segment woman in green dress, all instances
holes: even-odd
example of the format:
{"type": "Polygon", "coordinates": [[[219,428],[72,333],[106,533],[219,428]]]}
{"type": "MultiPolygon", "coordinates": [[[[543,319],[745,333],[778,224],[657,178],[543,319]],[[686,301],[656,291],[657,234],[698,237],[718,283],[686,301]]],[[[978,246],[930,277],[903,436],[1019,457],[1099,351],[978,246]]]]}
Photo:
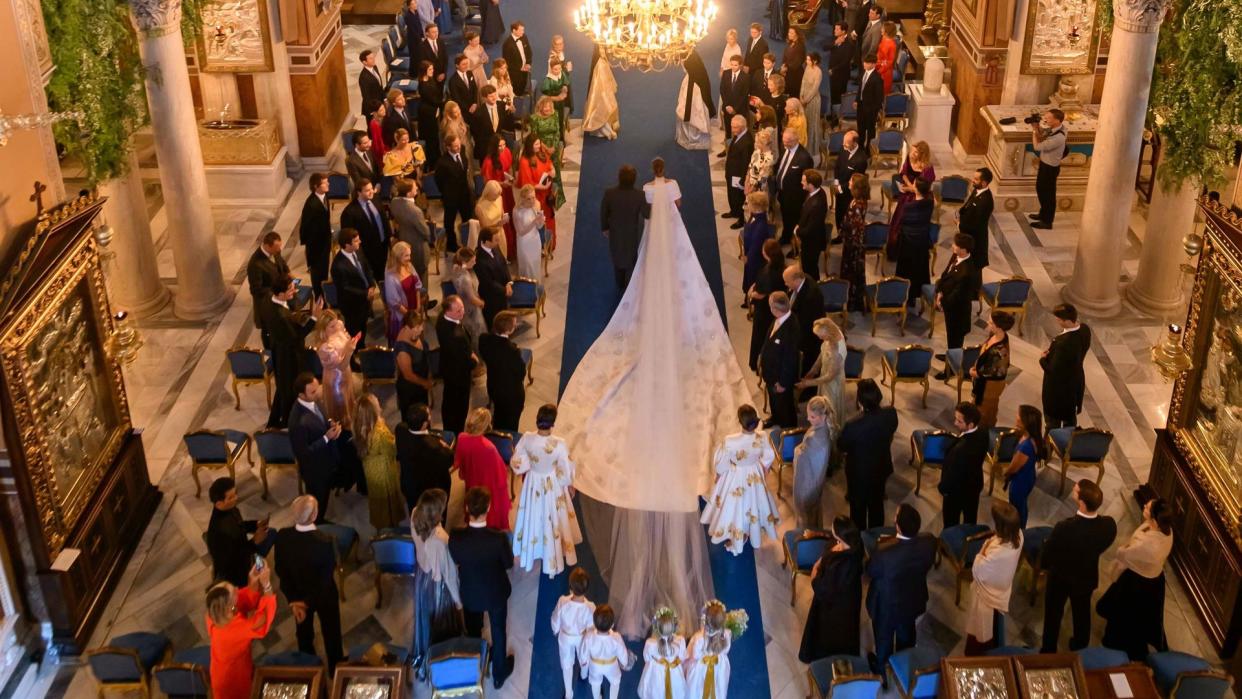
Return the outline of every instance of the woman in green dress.
{"type": "Polygon", "coordinates": [[[549,71],[544,80],[541,89],[542,95],[552,100],[558,117],[558,125],[560,136],[564,141],[569,128],[569,118],[572,112],[571,85],[571,78],[569,73],[565,71],[563,63],[553,56],[549,63],[549,71]]]}
{"type": "Polygon", "coordinates": [[[377,531],[396,526],[406,517],[405,504],[400,488],[399,470],[396,460],[395,437],[384,421],[379,403],[374,394],[365,391],[358,399],[354,420],[354,442],[362,462],[367,485],[370,522],[377,531]]]}
{"type": "MultiPolygon", "coordinates": [[[[539,139],[551,155],[554,168],[554,179],[557,197],[556,208],[558,209],[565,201],[561,180],[562,160],[564,144],[561,138],[559,118],[554,101],[550,97],[544,96],[539,99],[534,110],[528,119],[530,134],[539,139]]],[[[527,146],[524,150],[524,157],[529,157],[529,147],[530,139],[528,135],[527,146]]]]}

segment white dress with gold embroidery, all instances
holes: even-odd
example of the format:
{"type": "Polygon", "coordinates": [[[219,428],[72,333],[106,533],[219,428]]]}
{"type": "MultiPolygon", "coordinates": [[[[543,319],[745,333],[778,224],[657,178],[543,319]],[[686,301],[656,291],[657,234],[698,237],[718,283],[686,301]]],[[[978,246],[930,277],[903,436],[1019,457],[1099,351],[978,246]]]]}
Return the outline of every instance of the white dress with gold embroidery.
{"type": "Polygon", "coordinates": [[[763,534],[776,539],[779,520],[776,504],[766,487],[765,474],[774,462],[776,455],[768,439],[762,434],[741,432],[726,437],[716,452],[714,462],[716,479],[714,491],[701,516],[701,521],[707,525],[713,545],[727,541],[726,548],[735,555],[741,554],[748,539],[758,549],[763,534]]]}
{"type": "Polygon", "coordinates": [[[530,432],[523,435],[515,446],[510,468],[517,474],[527,473],[521,492],[514,530],[513,549],[521,567],[528,571],[541,559],[543,572],[552,577],[561,573],[567,565],[576,565],[576,544],[582,541],[581,531],[568,492],[574,476],[574,464],[570,459],[566,442],[558,437],[530,432]]]}

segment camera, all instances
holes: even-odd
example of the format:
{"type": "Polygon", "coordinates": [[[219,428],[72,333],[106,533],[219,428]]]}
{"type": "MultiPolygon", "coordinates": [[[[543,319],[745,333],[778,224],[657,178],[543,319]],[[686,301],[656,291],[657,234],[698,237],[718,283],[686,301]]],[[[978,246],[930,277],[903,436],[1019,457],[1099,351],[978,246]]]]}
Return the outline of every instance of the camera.
{"type": "Polygon", "coordinates": [[[1023,119],[1023,123],[1030,125],[1035,125],[1040,123],[1042,119],[1042,115],[1037,112],[1032,112],[1032,114],[1028,116],[1023,119]]]}

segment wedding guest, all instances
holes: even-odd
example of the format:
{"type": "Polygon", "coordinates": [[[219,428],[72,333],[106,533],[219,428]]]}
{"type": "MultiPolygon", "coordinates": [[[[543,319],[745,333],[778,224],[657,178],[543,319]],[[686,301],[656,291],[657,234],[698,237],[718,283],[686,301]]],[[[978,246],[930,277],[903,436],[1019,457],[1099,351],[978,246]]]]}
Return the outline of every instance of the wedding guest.
{"type": "Polygon", "coordinates": [[[803,272],[814,282],[821,278],[819,260],[829,245],[830,235],[826,220],[829,208],[827,194],[823,188],[823,176],[818,170],[806,170],[803,175],[802,187],[806,195],[798,222],[794,233],[800,241],[800,261],[803,272]]]}
{"type": "Polygon", "coordinates": [[[551,615],[552,632],[557,636],[559,658],[566,698],[573,697],[573,677],[576,663],[581,663],[583,671],[586,672],[589,658],[581,653],[581,643],[583,635],[593,627],[593,619],[596,606],[585,596],[590,584],[590,575],[580,567],[575,567],[570,572],[568,582],[568,594],[560,597],[551,615]]]}
{"type": "Polygon", "coordinates": [[[756,22],[749,25],[749,37],[746,49],[743,53],[745,68],[751,76],[763,70],[763,58],[769,54],[766,39],[762,36],[763,30],[761,25],[756,22]]]}
{"type": "Polygon", "coordinates": [[[516,432],[523,409],[525,396],[526,367],[519,348],[510,338],[517,326],[517,315],[511,311],[500,311],[492,321],[491,333],[481,335],[479,342],[479,355],[487,369],[487,393],[493,409],[496,429],[512,432],[516,432]]]}
{"type": "MultiPolygon", "coordinates": [[[[865,302],[864,294],[866,285],[866,250],[865,245],[866,217],[870,186],[866,174],[856,173],[850,176],[848,183],[848,190],[850,198],[845,218],[841,227],[842,247],[839,277],[850,282],[847,310],[851,312],[860,312],[864,310],[865,302]]],[[[838,199],[837,207],[841,207],[841,200],[838,199]]]]}
{"type": "Polygon", "coordinates": [[[418,311],[421,307],[421,301],[426,292],[422,282],[413,265],[411,245],[403,241],[399,241],[390,248],[385,272],[384,291],[384,298],[388,311],[387,335],[390,346],[395,342],[405,315],[410,311],[418,311]]]}
{"type": "Polygon", "coordinates": [[[972,402],[960,402],[954,410],[954,426],[959,432],[956,440],[946,450],[938,489],[943,499],[943,523],[946,528],[962,523],[977,524],[979,497],[984,483],[983,466],[988,454],[990,439],[988,431],[979,429],[979,410],[972,402]]]}
{"type": "MultiPolygon", "coordinates": [[[[926,193],[930,193],[931,189],[930,185],[935,182],[935,170],[931,163],[930,148],[924,140],[911,145],[899,173],[898,191],[890,220],[887,249],[888,260],[897,259],[897,247],[906,216],[906,208],[918,198],[919,191],[916,185],[919,180],[927,183],[926,193]]],[[[929,199],[928,194],[923,194],[924,199],[929,199]]],[[[864,150],[867,144],[864,140],[864,150]]],[[[916,288],[912,283],[912,290],[916,288]]]]}
{"type": "MultiPolygon", "coordinates": [[[[732,119],[736,116],[744,116],[748,113],[749,77],[744,71],[742,57],[738,52],[727,56],[727,64],[722,69],[719,89],[721,108],[721,122],[727,142],[732,135],[730,129],[732,119]]],[[[727,143],[726,149],[717,154],[717,157],[726,157],[728,153],[727,143]]],[[[734,30],[729,30],[735,34],[734,30]]]]}
{"type": "Polygon", "coordinates": [[[742,228],[743,207],[747,191],[745,185],[755,146],[754,139],[747,127],[747,117],[740,113],[733,116],[730,121],[730,138],[726,140],[726,152],[725,175],[729,208],[720,218],[735,218],[740,219],[731,225],[732,229],[742,228]]]}
{"type": "Polygon", "coordinates": [[[746,195],[756,192],[768,193],[775,163],[774,145],[775,133],[773,128],[766,128],[755,134],[750,162],[746,171],[744,191],[746,195]]]}
{"type": "Polygon", "coordinates": [[[741,56],[744,51],[738,41],[739,34],[735,28],[728,28],[726,32],[725,44],[720,63],[720,72],[723,73],[731,69],[731,58],[736,55],[741,56]]]}
{"type": "Polygon", "coordinates": [[[247,264],[247,280],[252,299],[255,326],[260,329],[263,348],[270,350],[270,337],[262,325],[263,317],[261,306],[269,302],[274,292],[273,286],[279,278],[290,275],[288,265],[281,254],[283,246],[280,234],[270,230],[264,237],[260,245],[251,256],[247,264]]]}
{"type": "MultiPolygon", "coordinates": [[[[559,177],[551,151],[541,137],[533,134],[527,137],[522,156],[519,160],[518,186],[532,186],[542,209],[547,233],[549,250],[555,250],[556,232],[556,210],[564,201],[564,196],[559,185],[559,177]]],[[[532,128],[537,128],[535,119],[537,115],[531,115],[532,128]]],[[[540,102],[545,105],[549,103],[540,102]]]]}
{"type": "Polygon", "coordinates": [[[813,334],[820,346],[816,358],[796,387],[800,389],[815,388],[817,394],[828,400],[829,410],[829,418],[834,438],[843,424],[845,412],[844,389],[844,363],[848,350],[843,333],[834,321],[828,317],[821,317],[812,324],[813,334]]]}
{"type": "Polygon", "coordinates": [[[516,133],[517,122],[506,106],[499,102],[499,92],[491,85],[483,82],[480,92],[478,107],[470,120],[472,135],[475,142],[475,159],[481,162],[486,159],[493,137],[516,133]]]}
{"type": "MultiPolygon", "coordinates": [[[[504,238],[499,247],[506,252],[505,256],[511,261],[516,259],[516,233],[512,219],[515,203],[513,186],[514,180],[514,156],[509,147],[509,139],[499,134],[491,138],[487,153],[481,162],[481,174],[486,182],[495,182],[501,188],[502,220],[504,238]]],[[[476,216],[479,208],[476,204],[476,216]]]]}
{"type": "MultiPolygon", "coordinates": [[[[417,203],[420,187],[416,179],[398,178],[394,184],[394,196],[389,205],[389,212],[397,227],[395,234],[398,240],[409,246],[411,255],[410,262],[414,273],[420,281],[428,279],[428,258],[433,242],[433,238],[427,215],[417,203]]],[[[423,297],[428,294],[424,286],[423,297]]]]}
{"type": "Polygon", "coordinates": [[[774,174],[781,211],[782,223],[781,243],[786,245],[791,241],[793,232],[801,216],[802,207],[807,196],[803,183],[803,172],[812,168],[813,164],[810,154],[800,145],[796,131],[786,127],[782,134],[783,154],[780,158],[774,174]]]}
{"type": "Polygon", "coordinates": [[[955,219],[958,223],[960,232],[969,234],[976,240],[973,254],[977,265],[981,270],[989,265],[988,245],[989,237],[989,224],[994,208],[993,198],[990,187],[993,177],[990,168],[984,167],[975,171],[971,183],[973,187],[971,193],[955,213],[955,219]]]}
{"type": "Polygon", "coordinates": [[[377,59],[375,52],[368,49],[359,53],[359,62],[363,65],[358,77],[359,90],[362,98],[361,103],[364,109],[362,116],[366,118],[370,115],[364,110],[367,105],[376,102],[382,102],[384,98],[384,82],[376,65],[377,59]]]}
{"type": "Polygon", "coordinates": [[[797,319],[793,317],[789,296],[784,291],[775,291],[768,295],[768,303],[773,319],[771,328],[762,347],[758,363],[768,396],[771,415],[769,425],[790,428],[797,426],[795,385],[800,375],[800,361],[801,335],[797,319]]]}
{"type": "Polygon", "coordinates": [[[819,659],[835,655],[859,655],[862,599],[862,580],[864,551],[857,527],[849,517],[838,515],[831,522],[831,541],[811,571],[812,600],[803,632],[798,657],[801,662],[809,664],[819,659]]]}
{"type": "Polygon", "coordinates": [[[602,699],[602,685],[604,680],[608,681],[610,699],[617,699],[619,692],[622,672],[631,668],[634,660],[621,635],[613,629],[615,622],[615,615],[611,607],[606,604],[597,607],[593,615],[593,628],[588,629],[583,638],[580,652],[584,660],[584,673],[590,684],[593,699],[602,699]]]}
{"type": "Polygon", "coordinates": [[[1023,535],[1017,511],[1011,504],[995,499],[991,506],[994,534],[985,541],[971,568],[973,577],[966,626],[966,655],[983,655],[993,648],[1004,645],[1004,624],[1015,575],[1023,545],[1023,535]]]}
{"type": "Polygon", "coordinates": [[[209,487],[209,499],[212,504],[212,510],[206,534],[206,543],[212,562],[212,580],[227,582],[240,589],[249,584],[249,574],[256,556],[266,557],[275,540],[268,527],[268,517],[258,520],[244,520],[237,506],[238,500],[235,480],[226,476],[214,480],[209,487]]]}
{"type": "Polygon", "coordinates": [[[531,83],[531,59],[533,55],[529,39],[525,34],[524,24],[520,21],[515,21],[510,26],[510,36],[506,38],[502,47],[502,55],[510,67],[515,96],[519,98],[524,98],[528,96],[531,83]]]}
{"type": "Polygon", "coordinates": [[[364,111],[367,115],[367,132],[371,141],[371,155],[375,163],[383,163],[388,149],[383,140],[383,122],[387,114],[387,101],[379,100],[364,106],[364,111]]]}
{"type": "Polygon", "coordinates": [[[1013,327],[1015,320],[1013,315],[1004,311],[995,310],[990,313],[986,328],[988,337],[981,346],[978,358],[969,372],[972,384],[972,397],[975,404],[979,406],[981,415],[980,426],[987,428],[995,426],[996,422],[999,398],[1004,389],[1010,363],[1010,349],[1008,331],[1013,327]]]}
{"type": "MultiPolygon", "coordinates": [[[[860,175],[865,178],[869,164],[866,152],[860,145],[857,131],[847,129],[842,138],[842,151],[838,154],[834,164],[835,194],[835,219],[838,230],[844,232],[846,219],[850,211],[851,202],[856,199],[851,186],[854,175],[860,175]]],[[[864,204],[869,198],[869,185],[868,190],[862,193],[864,204]]],[[[865,208],[861,213],[865,216],[865,208]]]]}
{"type": "Polygon", "coordinates": [[[415,403],[402,412],[404,420],[397,428],[395,437],[397,456],[399,462],[401,491],[412,511],[425,492],[435,489],[442,490],[446,498],[451,493],[453,454],[451,448],[441,438],[439,434],[430,432],[430,410],[425,403],[415,403]]]}
{"type": "Polygon", "coordinates": [[[399,470],[396,460],[395,437],[384,420],[383,412],[375,395],[367,391],[359,397],[355,410],[355,419],[353,429],[353,440],[359,456],[362,460],[367,486],[369,521],[377,531],[397,526],[407,515],[399,484],[399,470]]]}
{"type": "Polygon", "coordinates": [[[1078,507],[1075,515],[1056,524],[1042,549],[1041,567],[1047,573],[1041,653],[1057,653],[1061,621],[1067,599],[1070,603],[1073,620],[1073,632],[1069,642],[1070,650],[1075,651],[1088,645],[1091,637],[1091,599],[1098,582],[1099,558],[1116,538],[1116,524],[1113,518],[1098,513],[1103,501],[1103,494],[1098,485],[1088,479],[1082,479],[1075,486],[1072,496],[1078,507]]]}
{"type": "Polygon", "coordinates": [[[867,53],[864,46],[863,70],[859,82],[859,89],[855,103],[857,122],[863,148],[868,148],[876,133],[876,127],[883,109],[885,99],[883,80],[876,69],[877,58],[874,53],[867,53]]]}
{"type": "Polygon", "coordinates": [[[808,125],[807,120],[802,103],[798,97],[790,96],[785,101],[785,127],[794,130],[797,136],[798,143],[805,148],[808,141],[808,125]]]}
{"type": "Polygon", "coordinates": [[[1014,429],[1018,434],[1019,440],[1011,461],[1007,466],[1003,476],[1005,488],[1008,492],[1009,502],[1017,509],[1022,529],[1026,528],[1029,514],[1028,499],[1035,486],[1037,475],[1036,469],[1038,462],[1047,458],[1043,438],[1042,415],[1038,409],[1030,405],[1020,405],[1018,411],[1014,429]]]}
{"type": "Polygon", "coordinates": [[[778,509],[766,486],[765,478],[776,457],[770,442],[759,430],[760,422],[758,414],[752,405],[747,404],[738,408],[738,420],[743,431],[727,436],[717,448],[713,460],[716,477],[712,497],[708,499],[699,521],[706,524],[713,544],[725,543],[725,549],[734,555],[740,555],[749,541],[755,549],[759,548],[764,534],[771,538],[776,539],[776,525],[779,521],[778,509]]]}
{"type": "Polygon", "coordinates": [[[572,112],[572,104],[569,98],[569,84],[570,76],[564,69],[564,64],[560,59],[552,58],[549,63],[548,71],[541,88],[541,94],[550,99],[554,106],[557,116],[558,126],[562,140],[567,142],[566,133],[568,126],[568,121],[572,112]]]}
{"type": "Polygon", "coordinates": [[[421,682],[426,680],[428,671],[428,650],[436,643],[460,636],[463,631],[462,608],[457,567],[449,550],[449,536],[441,525],[448,502],[448,492],[434,487],[422,493],[410,516],[417,565],[414,571],[414,621],[410,657],[416,678],[421,682]]]}
{"type": "MultiPolygon", "coordinates": [[[[453,62],[455,70],[448,78],[446,84],[447,98],[456,104],[460,109],[468,124],[478,110],[479,86],[479,77],[473,69],[474,59],[463,51],[454,58],[453,62]]],[[[477,42],[477,35],[472,32],[466,32],[467,42],[477,42]]],[[[480,155],[477,150],[472,150],[476,158],[480,155]]]]}
{"type": "Polygon", "coordinates": [[[830,452],[833,435],[831,410],[828,400],[822,396],[814,396],[808,402],[806,410],[808,426],[803,439],[795,448],[793,465],[794,473],[792,492],[797,527],[803,529],[819,529],[822,525],[821,507],[824,487],[830,466],[830,452]]]}
{"type": "Polygon", "coordinates": [[[520,187],[517,193],[513,217],[513,225],[516,237],[516,249],[518,269],[518,276],[538,280],[541,276],[542,247],[541,232],[547,222],[537,200],[534,187],[529,184],[520,187]]]}
{"type": "Polygon", "coordinates": [[[487,84],[495,88],[497,92],[498,103],[509,113],[516,116],[516,95],[509,69],[508,61],[504,58],[497,58],[492,61],[492,72],[487,84]]]}
{"type": "Polygon", "coordinates": [[[898,51],[897,30],[897,24],[891,21],[885,21],[880,25],[881,29],[879,41],[875,50],[877,58],[876,69],[880,74],[883,82],[884,95],[892,94],[893,74],[896,63],[898,51]]]}
{"type": "Polygon", "coordinates": [[[337,307],[342,317],[346,330],[352,335],[359,335],[358,348],[365,346],[365,334],[371,311],[371,301],[379,294],[369,261],[360,252],[361,243],[359,233],[354,229],[343,226],[337,236],[339,250],[331,265],[332,280],[337,290],[337,307]]]}
{"type": "Polygon", "coordinates": [[[809,367],[821,354],[821,340],[814,334],[813,325],[824,316],[824,305],[823,296],[811,278],[796,264],[789,264],[782,273],[784,287],[789,295],[791,310],[799,328],[799,364],[798,377],[802,377],[803,367],[809,367]]]}
{"type": "Polygon", "coordinates": [[[488,227],[481,230],[477,250],[475,271],[477,276],[479,293],[484,302],[482,311],[485,327],[491,327],[492,322],[498,313],[508,308],[508,300],[513,291],[513,283],[510,276],[508,265],[501,250],[497,247],[503,236],[498,227],[488,227]]]}
{"type": "Polygon", "coordinates": [[[550,577],[558,576],[567,566],[574,566],[577,562],[575,545],[583,540],[573,508],[573,481],[576,467],[570,457],[566,442],[551,434],[557,418],[556,405],[546,404],[539,408],[536,418],[536,431],[524,433],[515,446],[511,466],[515,475],[528,474],[524,480],[514,530],[513,553],[524,570],[530,571],[536,561],[542,561],[542,571],[550,577]]]}
{"type": "MultiPolygon", "coordinates": [[[[402,14],[405,29],[403,38],[406,49],[411,56],[423,37],[423,21],[419,15],[419,5],[424,4],[430,10],[430,3],[426,0],[406,0],[402,14]]],[[[428,23],[434,23],[434,16],[431,16],[428,23]]]]}
{"type": "Polygon", "coordinates": [[[416,111],[419,137],[424,141],[428,167],[434,169],[441,155],[442,151],[439,125],[445,100],[441,84],[436,78],[436,69],[432,62],[421,59],[415,72],[418,83],[419,104],[416,111]]]}
{"type": "Polygon", "coordinates": [[[678,632],[678,619],[675,611],[666,606],[656,612],[652,620],[652,631],[643,648],[644,668],[639,682],[638,693],[639,699],[665,699],[669,697],[686,698],[686,681],[680,667],[688,658],[686,639],[678,632]]]}
{"type": "Polygon", "coordinates": [[[357,335],[351,337],[341,319],[332,310],[325,310],[321,314],[314,336],[317,354],[323,369],[322,380],[322,410],[327,419],[338,421],[347,429],[351,428],[353,410],[355,403],[355,380],[351,365],[351,360],[359,339],[357,335]]]}
{"type": "Polygon", "coordinates": [[[773,238],[763,242],[761,251],[765,264],[760,270],[748,292],[748,297],[753,313],[749,365],[752,371],[758,371],[760,354],[769,335],[774,317],[768,303],[769,296],[783,288],[783,270],[787,265],[779,242],[773,238]]]}
{"type": "Polygon", "coordinates": [[[1140,662],[1147,657],[1150,647],[1160,652],[1168,649],[1164,631],[1165,581],[1163,569],[1173,545],[1174,514],[1170,502],[1156,496],[1143,506],[1143,520],[1128,541],[1117,549],[1114,568],[1121,572],[1097,603],[1096,609],[1106,622],[1101,644],[1107,647],[1124,650],[1132,661],[1140,662]]]}
{"type": "MultiPolygon", "coordinates": [[[[281,581],[281,590],[288,601],[295,620],[298,651],[315,656],[314,618],[318,617],[329,674],[344,659],[340,620],[339,594],[336,581],[336,551],[334,538],[315,527],[322,522],[316,497],[312,493],[295,498],[291,505],[295,526],[280,530],[276,535],[275,570],[281,581]]],[[[307,483],[308,494],[312,490],[307,483]]]]}
{"type": "Polygon", "coordinates": [[[749,75],[750,81],[749,92],[750,98],[748,102],[752,109],[759,102],[763,102],[770,99],[771,92],[768,88],[770,78],[774,75],[778,75],[775,65],[776,61],[774,54],[770,53],[764,53],[757,70],[751,70],[749,75]]]}
{"type": "Polygon", "coordinates": [[[404,415],[410,406],[418,403],[427,404],[433,385],[430,369],[430,355],[424,339],[425,319],[422,313],[416,310],[410,309],[404,315],[393,346],[397,371],[396,376],[396,391],[399,415],[404,415]]]}
{"type": "Polygon", "coordinates": [[[860,54],[864,59],[868,55],[876,55],[883,33],[884,8],[871,0],[865,2],[867,9],[859,19],[862,26],[856,32],[859,39],[860,49],[860,54]]]}
{"type": "Polygon", "coordinates": [[[754,191],[747,195],[746,211],[747,215],[747,222],[742,234],[742,246],[745,259],[742,280],[742,288],[747,294],[742,303],[743,308],[749,307],[749,291],[756,282],[765,259],[763,255],[763,247],[773,236],[772,228],[768,221],[768,210],[769,204],[768,195],[762,191],[754,191]]]}
{"type": "Polygon", "coordinates": [[[780,70],[785,79],[786,84],[796,94],[800,92],[806,67],[807,54],[805,41],[800,31],[792,26],[787,29],[786,38],[787,43],[782,58],[782,64],[780,70]]]}
{"type": "Polygon", "coordinates": [[[454,466],[467,488],[480,487],[487,489],[491,496],[490,509],[487,515],[487,526],[502,531],[510,531],[509,518],[510,502],[508,480],[509,470],[491,441],[485,436],[492,428],[492,414],[487,408],[479,407],[472,411],[455,445],[454,466]]]}
{"type": "Polygon", "coordinates": [[[1091,344],[1092,334],[1089,327],[1079,322],[1077,309],[1071,304],[1065,303],[1053,308],[1053,316],[1061,331],[1052,340],[1047,350],[1042,353],[1039,362],[1044,372],[1042,387],[1042,404],[1047,429],[1077,425],[1077,415],[1081,412],[1085,393],[1085,374],[1083,365],[1091,344]]]}
{"type": "Polygon", "coordinates": [[[387,178],[418,176],[426,159],[422,146],[411,141],[410,132],[403,127],[398,129],[393,133],[394,145],[383,157],[383,176],[387,178]]]}
{"type": "Polygon", "coordinates": [[[457,251],[460,238],[455,223],[459,216],[463,224],[472,217],[474,206],[474,192],[469,175],[471,167],[470,162],[463,150],[463,138],[452,125],[452,114],[456,113],[456,118],[460,121],[460,112],[451,101],[445,108],[446,124],[442,124],[441,135],[446,151],[437,163],[434,175],[436,184],[441,193],[444,213],[444,227],[447,238],[446,245],[449,252],[457,251]]]}
{"type": "Polygon", "coordinates": [[[298,392],[295,387],[296,379],[304,369],[305,357],[304,339],[314,328],[319,315],[323,313],[323,301],[322,296],[312,304],[309,317],[295,316],[290,307],[297,288],[292,279],[286,276],[274,282],[274,291],[269,301],[260,307],[264,326],[269,334],[271,347],[272,369],[275,387],[267,424],[268,428],[282,428],[286,426],[298,392]]]}
{"type": "Polygon", "coordinates": [[[769,0],[768,5],[768,14],[770,15],[769,38],[778,41],[784,40],[788,26],[788,16],[786,12],[786,0],[769,0]]]}
{"type": "MultiPolygon", "coordinates": [[[[470,224],[470,233],[467,246],[475,250],[477,254],[482,254],[480,247],[479,234],[482,230],[491,229],[499,230],[509,222],[509,217],[505,210],[502,197],[503,186],[495,180],[486,180],[483,189],[475,204],[474,219],[470,224]]],[[[505,239],[503,235],[496,235],[494,242],[502,258],[505,257],[505,239]]]]}
{"type": "Polygon", "coordinates": [[[846,497],[849,503],[851,518],[861,531],[874,527],[884,526],[884,502],[886,480],[893,473],[891,453],[892,440],[898,425],[898,416],[894,407],[882,407],[883,393],[871,378],[858,381],[856,401],[861,412],[845,422],[837,441],[838,451],[844,454],[847,489],[846,497]]]}
{"type": "Polygon", "coordinates": [[[500,689],[514,669],[514,656],[507,652],[507,610],[511,587],[507,571],[513,567],[513,557],[505,527],[493,528],[489,523],[489,514],[493,498],[487,487],[470,487],[465,496],[465,507],[469,525],[453,530],[449,538],[449,552],[459,567],[460,599],[463,611],[466,635],[475,638],[482,638],[484,613],[489,621],[491,648],[491,671],[494,688],[500,689]]]}
{"type": "MultiPolygon", "coordinates": [[[[820,66],[821,60],[820,53],[812,52],[807,55],[805,70],[798,95],[803,107],[808,128],[806,148],[818,161],[821,151],[825,146],[823,138],[822,102],[820,89],[823,78],[823,72],[820,66]]],[[[826,163],[820,162],[821,169],[826,167],[826,163]]]]}
{"type": "Polygon", "coordinates": [[[915,180],[915,196],[903,209],[895,255],[896,262],[895,275],[910,280],[907,304],[912,306],[921,297],[923,286],[930,283],[931,220],[934,212],[934,201],[931,195],[930,184],[926,179],[915,180]]]}
{"type": "Polygon", "coordinates": [[[702,613],[703,627],[692,636],[687,651],[689,658],[685,665],[688,697],[715,697],[719,699],[726,699],[731,669],[728,654],[731,648],[732,636],[726,625],[727,613],[723,603],[713,598],[705,604],[702,613]]]}
{"type": "Polygon", "coordinates": [[[482,43],[489,45],[497,43],[504,31],[504,22],[499,8],[500,0],[482,0],[479,5],[482,18],[480,31],[482,43]]]}
{"type": "Polygon", "coordinates": [[[444,429],[459,434],[464,427],[468,411],[473,371],[479,361],[472,348],[472,342],[463,324],[466,313],[464,302],[460,296],[451,295],[444,299],[444,308],[435,328],[440,350],[440,375],[443,381],[443,399],[441,413],[444,429]]]}
{"type": "Polygon", "coordinates": [[[430,25],[424,28],[425,36],[419,47],[417,58],[420,66],[423,61],[432,65],[434,79],[442,89],[447,75],[448,57],[447,51],[440,39],[441,28],[436,25],[430,25]]]}
{"type": "Polygon", "coordinates": [[[858,55],[858,49],[855,41],[851,35],[850,24],[838,21],[833,27],[833,42],[828,46],[829,56],[828,76],[829,80],[829,111],[834,113],[839,111],[842,96],[846,93],[849,80],[855,61],[858,55]]]}
{"type": "Polygon", "coordinates": [[[353,149],[346,156],[346,168],[348,175],[355,190],[359,189],[361,180],[378,181],[380,174],[380,163],[372,154],[372,139],[365,131],[354,131],[351,137],[353,149]]]}
{"type": "Polygon", "coordinates": [[[637,172],[631,165],[622,165],[617,176],[617,186],[607,189],[600,206],[601,232],[607,239],[614,270],[614,276],[618,290],[623,293],[628,285],[630,277],[637,262],[648,206],[643,192],[635,187],[637,172]]]}
{"type": "Polygon", "coordinates": [[[479,292],[479,281],[475,271],[477,256],[470,247],[461,247],[453,257],[453,264],[448,276],[465,309],[465,314],[462,324],[469,338],[471,348],[477,350],[478,340],[481,335],[486,332],[487,326],[483,314],[485,303],[479,292]]]}
{"type": "Polygon", "coordinates": [[[309,183],[310,192],[303,205],[299,226],[299,239],[304,248],[314,296],[322,297],[322,282],[328,278],[330,249],[333,235],[330,211],[327,195],[330,185],[328,175],[319,172],[310,174],[309,183]]]}
{"type": "Polygon", "coordinates": [[[276,615],[276,600],[270,580],[271,568],[265,567],[249,569],[247,584],[239,587],[227,581],[218,582],[208,589],[206,596],[206,626],[210,649],[210,664],[214,669],[210,674],[212,696],[222,699],[249,699],[254,670],[252,655],[252,641],[267,637],[276,615]]]}
{"type": "Polygon", "coordinates": [[[390,149],[396,144],[395,136],[397,128],[405,128],[408,134],[414,127],[414,116],[408,113],[404,92],[397,88],[391,88],[387,94],[387,113],[382,124],[382,132],[384,145],[390,149]]]}
{"type": "MultiPolygon", "coordinates": [[[[934,306],[944,312],[947,349],[960,349],[972,324],[973,303],[977,301],[982,283],[981,269],[977,267],[973,258],[974,240],[967,234],[959,233],[954,236],[951,245],[952,256],[935,285],[934,306]]],[[[937,375],[938,380],[946,380],[946,376],[944,370],[937,375]]]]}
{"type": "Polygon", "coordinates": [[[876,648],[872,665],[872,671],[881,674],[887,666],[889,657],[895,652],[914,647],[916,640],[916,619],[925,612],[929,598],[927,580],[936,556],[937,541],[931,534],[920,533],[921,517],[916,509],[904,502],[898,506],[895,518],[897,536],[881,540],[868,562],[866,572],[871,581],[867,593],[867,609],[872,621],[876,648]]]}
{"type": "MultiPolygon", "coordinates": [[[[341,226],[342,232],[347,229],[354,230],[359,237],[360,248],[369,265],[369,271],[372,273],[385,268],[391,234],[387,217],[380,212],[374,200],[378,192],[372,180],[362,179],[357,181],[354,199],[343,210],[341,216],[341,226]]],[[[333,275],[335,280],[335,269],[333,275]]]]}

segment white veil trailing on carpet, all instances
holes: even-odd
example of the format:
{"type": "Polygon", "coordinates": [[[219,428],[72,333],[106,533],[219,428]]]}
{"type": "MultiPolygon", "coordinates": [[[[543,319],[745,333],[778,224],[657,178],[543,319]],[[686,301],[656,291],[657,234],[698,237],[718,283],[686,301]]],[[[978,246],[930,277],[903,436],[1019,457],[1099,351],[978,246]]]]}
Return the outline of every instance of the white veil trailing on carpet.
{"type": "Polygon", "coordinates": [[[746,382],[676,204],[680,196],[676,182],[659,179],[645,187],[651,211],[631,281],[608,325],[579,363],[560,401],[558,422],[578,465],[574,486],[585,496],[581,501],[584,523],[619,617],[618,630],[631,637],[645,634],[650,613],[659,605],[672,605],[686,621],[697,618],[697,609],[713,593],[706,541],[698,516],[698,497],[708,495],[712,486],[711,456],[720,439],[738,429],[737,408],[750,400],[746,382]]]}

